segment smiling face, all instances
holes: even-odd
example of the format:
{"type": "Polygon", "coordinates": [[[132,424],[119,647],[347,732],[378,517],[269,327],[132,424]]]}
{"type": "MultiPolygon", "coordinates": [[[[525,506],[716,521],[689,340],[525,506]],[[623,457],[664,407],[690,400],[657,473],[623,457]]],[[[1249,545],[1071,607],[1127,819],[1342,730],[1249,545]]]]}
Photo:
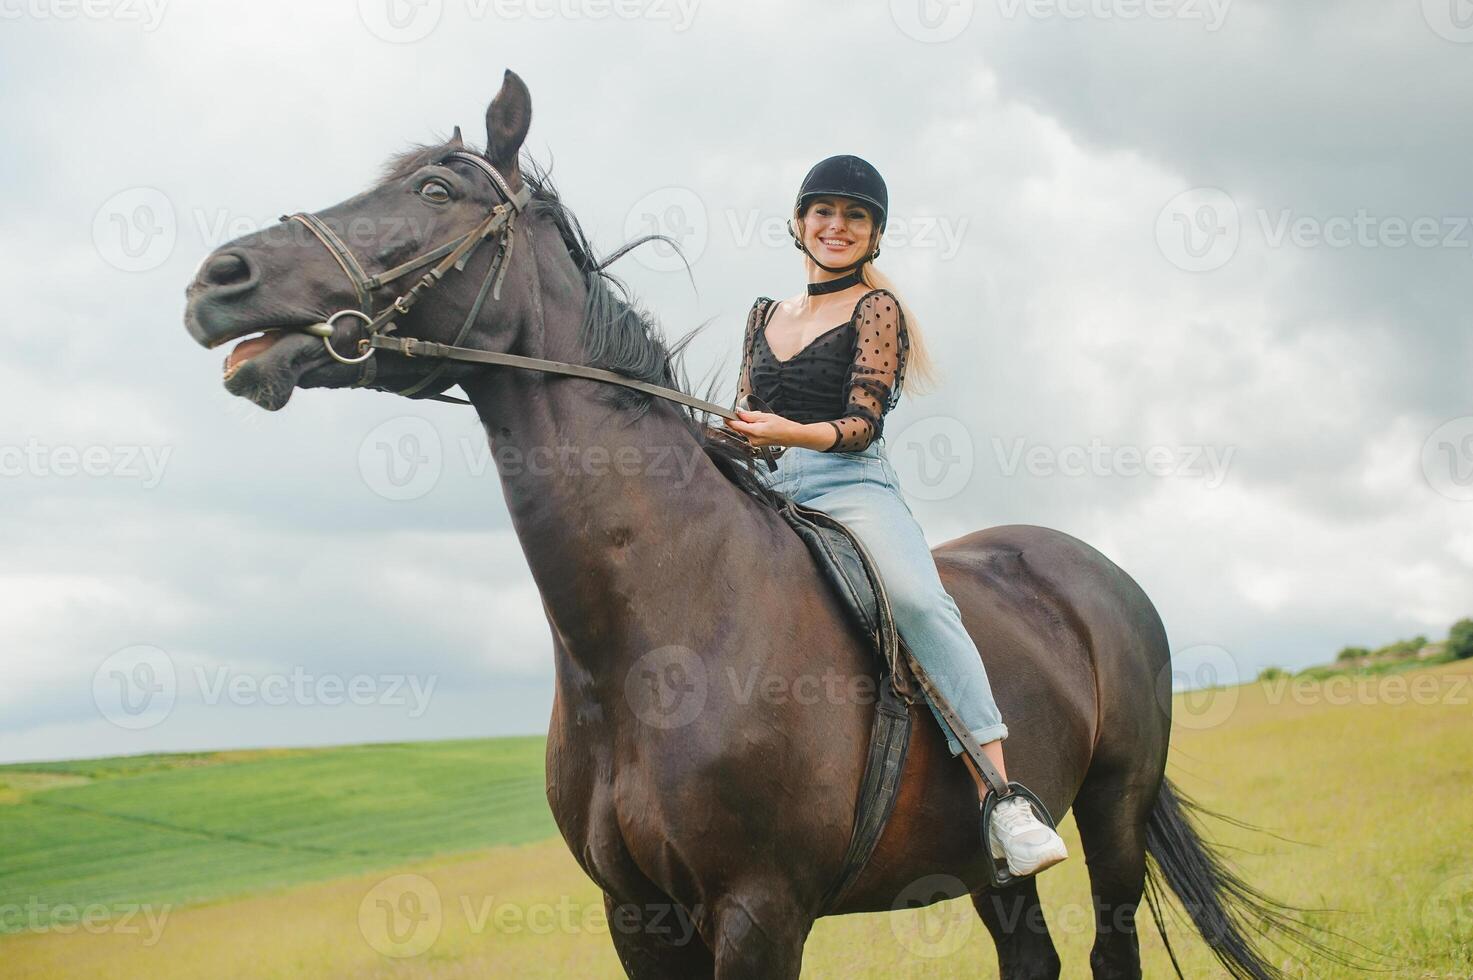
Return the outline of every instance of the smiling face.
{"type": "Polygon", "coordinates": [[[873,216],[867,205],[853,198],[837,196],[820,196],[811,199],[799,219],[803,243],[811,255],[824,265],[832,267],[843,267],[856,263],[873,252],[873,238],[876,227],[873,216]]]}

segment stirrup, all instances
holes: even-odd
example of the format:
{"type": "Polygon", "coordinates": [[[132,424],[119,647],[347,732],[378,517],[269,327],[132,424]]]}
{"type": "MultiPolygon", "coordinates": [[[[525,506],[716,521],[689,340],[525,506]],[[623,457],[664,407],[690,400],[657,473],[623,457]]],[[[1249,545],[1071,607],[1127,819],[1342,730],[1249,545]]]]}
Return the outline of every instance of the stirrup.
{"type": "Polygon", "coordinates": [[[1057,831],[1056,824],[1047,808],[1037,796],[1019,782],[1009,782],[1007,795],[999,798],[994,790],[989,790],[981,805],[981,833],[984,857],[992,887],[1000,889],[1015,884],[1022,876],[1013,875],[1008,867],[1005,858],[999,863],[991,853],[990,829],[995,807],[1002,799],[1009,799],[1016,795],[1022,796],[1030,805],[1037,817],[1052,830],[1057,831]]]}

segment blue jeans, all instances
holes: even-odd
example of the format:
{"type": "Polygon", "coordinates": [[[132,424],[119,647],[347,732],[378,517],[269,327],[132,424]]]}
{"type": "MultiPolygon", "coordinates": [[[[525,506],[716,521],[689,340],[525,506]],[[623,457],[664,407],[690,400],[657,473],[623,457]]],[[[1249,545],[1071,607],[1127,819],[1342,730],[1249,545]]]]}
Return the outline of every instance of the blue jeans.
{"type": "MultiPolygon", "coordinates": [[[[826,452],[789,446],[779,458],[776,472],[759,465],[758,471],[766,485],[805,506],[828,514],[848,526],[869,552],[888,595],[898,631],[913,654],[980,744],[1008,736],[977,648],[963,625],[956,604],[944,587],[925,537],[904,499],[881,437],[861,452],[826,452]]],[[[953,757],[963,751],[928,698],[927,702],[945,733],[953,757]]]]}

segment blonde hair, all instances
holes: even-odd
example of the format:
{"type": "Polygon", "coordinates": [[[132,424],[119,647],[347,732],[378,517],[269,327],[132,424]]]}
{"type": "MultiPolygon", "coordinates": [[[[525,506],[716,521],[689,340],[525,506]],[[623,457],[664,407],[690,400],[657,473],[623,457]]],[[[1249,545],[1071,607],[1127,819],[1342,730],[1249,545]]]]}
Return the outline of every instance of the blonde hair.
{"type": "MultiPolygon", "coordinates": [[[[877,269],[873,261],[866,261],[861,268],[861,280],[872,289],[885,289],[894,295],[900,307],[909,344],[902,386],[904,392],[918,396],[928,394],[938,388],[941,380],[939,370],[931,356],[919,323],[910,306],[888,276],[877,269]]],[[[795,209],[794,215],[797,228],[803,230],[803,219],[807,209],[806,205],[795,209]]],[[[805,260],[813,264],[813,259],[805,251],[805,260]]],[[[873,210],[866,206],[873,222],[873,210]]],[[[872,237],[871,253],[876,240],[872,237]]]]}

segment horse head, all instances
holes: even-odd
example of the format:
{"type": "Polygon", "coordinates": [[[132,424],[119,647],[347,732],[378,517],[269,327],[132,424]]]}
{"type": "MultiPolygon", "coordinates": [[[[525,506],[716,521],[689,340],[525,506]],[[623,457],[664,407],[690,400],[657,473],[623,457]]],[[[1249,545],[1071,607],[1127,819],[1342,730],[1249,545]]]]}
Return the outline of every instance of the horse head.
{"type": "Polygon", "coordinates": [[[369,350],[368,333],[402,332],[439,343],[467,342],[482,349],[505,350],[515,348],[535,298],[527,288],[512,288],[481,308],[475,301],[494,268],[519,231],[516,218],[527,192],[518,160],[531,120],[530,93],[521,79],[509,69],[486,114],[487,149],[477,153],[463,142],[458,126],[448,143],[417,148],[395,158],[378,184],[316,214],[284,217],[282,223],[229,242],[204,259],[186,293],[185,325],[191,337],[208,349],[238,340],[224,361],[225,388],[272,412],[285,406],[296,388],[365,386],[405,393],[435,394],[458,381],[468,368],[441,366],[430,386],[418,387],[435,366],[403,355],[369,350]],[[479,313],[459,333],[463,310],[479,313]]]}

